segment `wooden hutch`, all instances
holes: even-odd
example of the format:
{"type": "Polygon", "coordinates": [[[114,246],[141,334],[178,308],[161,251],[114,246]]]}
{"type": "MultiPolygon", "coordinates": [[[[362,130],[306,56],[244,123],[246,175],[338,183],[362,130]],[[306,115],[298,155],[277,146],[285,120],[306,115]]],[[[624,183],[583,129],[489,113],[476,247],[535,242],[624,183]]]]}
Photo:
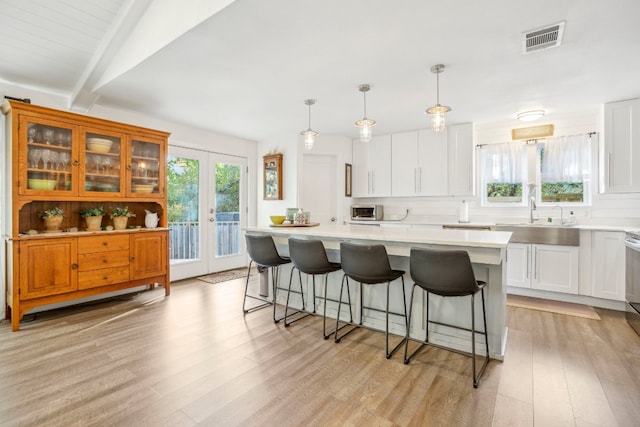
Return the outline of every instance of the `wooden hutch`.
{"type": "Polygon", "coordinates": [[[7,100],[1,107],[7,118],[7,144],[11,161],[6,175],[11,177],[11,195],[7,235],[8,276],[7,291],[7,316],[11,318],[13,331],[18,330],[23,315],[35,307],[146,285],[162,284],[166,295],[170,294],[168,233],[166,209],[167,201],[166,164],[168,133],[7,100]],[[65,212],[61,232],[46,232],[40,213],[58,206],[65,212]],[[103,206],[105,213],[100,231],[87,231],[81,210],[103,206]],[[116,208],[126,206],[136,215],[128,220],[128,228],[120,231],[113,230],[109,213],[116,208]],[[160,220],[157,228],[145,228],[145,214],[146,210],[158,213],[160,220]]]}

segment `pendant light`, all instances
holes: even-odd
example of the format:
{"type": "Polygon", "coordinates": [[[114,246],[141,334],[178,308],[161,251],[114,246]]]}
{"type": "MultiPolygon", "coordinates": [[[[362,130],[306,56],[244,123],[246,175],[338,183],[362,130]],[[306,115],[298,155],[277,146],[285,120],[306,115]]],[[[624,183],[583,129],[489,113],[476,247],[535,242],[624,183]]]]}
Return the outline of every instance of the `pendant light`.
{"type": "Polygon", "coordinates": [[[315,104],[316,100],[312,99],[305,100],[305,105],[307,105],[309,110],[309,116],[308,129],[304,131],[300,132],[300,133],[304,138],[305,150],[309,150],[313,149],[315,138],[319,133],[311,129],[311,106],[315,104]]]}
{"type": "Polygon", "coordinates": [[[445,66],[441,64],[438,64],[431,67],[431,72],[436,74],[437,80],[437,100],[436,105],[427,109],[426,112],[427,114],[431,115],[431,126],[432,130],[436,133],[440,133],[444,129],[445,125],[445,113],[451,111],[450,107],[440,105],[439,100],[439,74],[444,71],[445,66]]]}
{"type": "Polygon", "coordinates": [[[376,121],[366,117],[366,92],[370,90],[370,86],[367,84],[363,84],[359,86],[359,91],[363,93],[364,99],[364,114],[363,119],[356,121],[355,125],[360,128],[359,136],[361,142],[366,143],[371,142],[372,132],[372,127],[376,125],[376,121]]]}

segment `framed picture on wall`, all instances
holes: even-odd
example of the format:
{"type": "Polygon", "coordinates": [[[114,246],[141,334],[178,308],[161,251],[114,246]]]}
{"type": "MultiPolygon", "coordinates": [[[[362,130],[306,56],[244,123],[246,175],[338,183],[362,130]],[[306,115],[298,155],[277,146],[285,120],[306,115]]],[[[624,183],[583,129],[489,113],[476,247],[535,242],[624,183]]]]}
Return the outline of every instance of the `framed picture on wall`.
{"type": "Polygon", "coordinates": [[[279,153],[277,154],[264,155],[263,160],[263,167],[264,171],[263,180],[264,187],[263,198],[265,200],[283,200],[282,184],[282,159],[283,155],[279,153]]]}
{"type": "Polygon", "coordinates": [[[347,163],[345,165],[345,197],[351,197],[352,195],[352,165],[347,163]]]}

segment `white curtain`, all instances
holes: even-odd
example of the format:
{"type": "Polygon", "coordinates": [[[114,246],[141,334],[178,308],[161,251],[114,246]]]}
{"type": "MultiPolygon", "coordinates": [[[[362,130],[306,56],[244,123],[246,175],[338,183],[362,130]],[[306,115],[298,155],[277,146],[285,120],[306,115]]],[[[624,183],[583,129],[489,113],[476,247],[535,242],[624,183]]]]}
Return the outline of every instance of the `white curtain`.
{"type": "Polygon", "coordinates": [[[524,182],[524,146],[519,143],[504,143],[500,144],[491,144],[482,146],[481,157],[482,176],[484,183],[520,183],[524,182]]]}
{"type": "Polygon", "coordinates": [[[544,150],[542,158],[541,171],[542,182],[581,182],[588,178],[590,163],[590,153],[591,147],[589,134],[580,135],[564,136],[549,138],[543,142],[544,150]]]}

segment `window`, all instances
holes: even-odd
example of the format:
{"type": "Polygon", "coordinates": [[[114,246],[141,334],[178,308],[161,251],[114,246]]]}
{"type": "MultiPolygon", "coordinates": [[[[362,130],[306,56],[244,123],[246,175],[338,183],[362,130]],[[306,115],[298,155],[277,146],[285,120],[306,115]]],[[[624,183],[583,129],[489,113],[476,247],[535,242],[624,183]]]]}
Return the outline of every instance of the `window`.
{"type": "Polygon", "coordinates": [[[589,192],[591,161],[591,146],[589,134],[548,138],[534,145],[521,144],[517,142],[481,146],[481,183],[482,205],[487,206],[523,206],[527,204],[529,197],[535,197],[536,203],[541,205],[574,204],[590,204],[589,192]]]}
{"type": "Polygon", "coordinates": [[[540,166],[540,195],[539,202],[555,204],[562,203],[576,203],[583,204],[588,203],[588,187],[590,175],[591,157],[591,147],[589,135],[575,135],[547,139],[540,146],[539,154],[540,166]]]}
{"type": "Polygon", "coordinates": [[[481,153],[481,177],[483,201],[483,205],[522,205],[524,202],[523,184],[525,176],[525,153],[524,146],[520,144],[508,143],[504,144],[495,144],[483,146],[481,153]]]}

